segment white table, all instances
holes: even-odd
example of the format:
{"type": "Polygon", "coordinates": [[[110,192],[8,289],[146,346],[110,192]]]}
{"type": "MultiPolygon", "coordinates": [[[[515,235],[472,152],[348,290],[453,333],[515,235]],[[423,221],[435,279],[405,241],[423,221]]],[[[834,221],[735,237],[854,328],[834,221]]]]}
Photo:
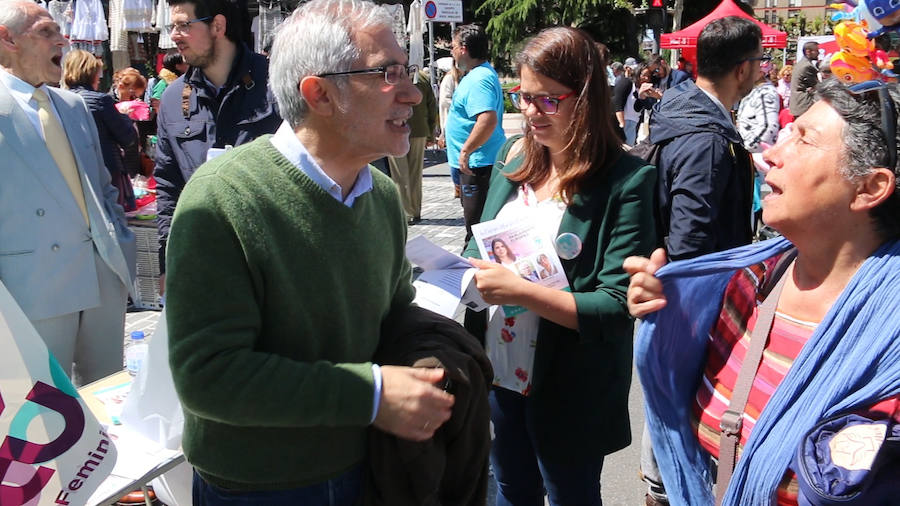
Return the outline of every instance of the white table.
{"type": "Polygon", "coordinates": [[[185,461],[182,450],[170,450],[128,429],[127,425],[113,425],[105,406],[94,393],[120,385],[129,384],[132,378],[125,370],[77,389],[91,411],[101,423],[108,427],[108,433],[112,438],[118,454],[115,466],[112,472],[100,485],[88,500],[88,505],[111,505],[127,493],[139,488],[144,491],[146,504],[150,505],[146,484],[185,461]]]}

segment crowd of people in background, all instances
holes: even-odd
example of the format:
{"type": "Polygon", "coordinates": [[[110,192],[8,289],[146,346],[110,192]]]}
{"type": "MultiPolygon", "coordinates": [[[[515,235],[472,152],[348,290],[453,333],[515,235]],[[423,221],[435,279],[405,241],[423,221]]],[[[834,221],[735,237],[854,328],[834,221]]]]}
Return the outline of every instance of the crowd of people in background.
{"type": "Polygon", "coordinates": [[[194,468],[194,504],[341,504],[379,496],[387,504],[484,504],[489,460],[502,505],[602,505],[600,477],[606,457],[632,443],[628,406],[633,354],[647,402],[640,472],[648,487],[646,504],[887,504],[898,495],[900,420],[900,206],[896,85],[878,81],[849,86],[830,78],[816,42],[804,45],[800,61],[780,68],[764,50],[759,25],[738,16],[711,21],[699,35],[695,63],[681,58],[673,68],[662,55],[611,63],[607,46],[577,27],[547,28],[525,41],[512,60],[517,85],[505,92],[490,58],[489,32],[473,23],[455,27],[449,44],[453,64],[439,80],[409,62],[386,10],[366,0],[312,0],[302,4],[279,28],[264,56],[245,44],[245,13],[230,0],[170,0],[170,35],[177,47],[152,83],[131,66],[117,71],[110,90],[98,90],[104,64],[84,50],[61,51],[66,42],[46,10],[29,0],[0,0],[0,147],[8,183],[0,186],[0,277],[64,369],[81,384],[121,368],[125,300],[134,287],[134,239],[123,214],[136,206],[131,176],[155,176],[158,202],[160,294],[166,294],[170,366],[185,416],[183,451],[194,468]],[[464,327],[415,306],[411,265],[403,253],[409,227],[422,220],[422,171],[428,138],[444,146],[467,232],[462,253],[475,268],[474,287],[491,310],[466,310],[464,327]],[[471,226],[495,219],[525,220],[555,249],[568,285],[563,291],[538,284],[559,272],[547,253],[524,266],[509,241],[492,240],[493,261],[481,257],[471,226]],[[504,97],[523,115],[524,133],[507,139],[503,129],[504,97]],[[783,237],[759,242],[761,222],[783,237]],[[387,156],[390,178],[369,165],[387,156]],[[866,447],[848,457],[846,449],[862,439],[866,447]],[[643,319],[633,341],[634,318],[643,319]]]}

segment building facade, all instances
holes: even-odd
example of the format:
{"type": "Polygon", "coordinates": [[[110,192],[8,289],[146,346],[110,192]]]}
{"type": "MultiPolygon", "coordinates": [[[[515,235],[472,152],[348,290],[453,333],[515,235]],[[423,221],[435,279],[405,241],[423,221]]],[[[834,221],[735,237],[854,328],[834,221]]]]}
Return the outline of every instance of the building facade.
{"type": "Polygon", "coordinates": [[[789,19],[803,16],[808,20],[821,17],[828,18],[834,13],[834,9],[828,7],[830,2],[826,0],[757,0],[754,2],[750,2],[754,9],[755,16],[767,24],[777,26],[779,18],[789,19]]]}

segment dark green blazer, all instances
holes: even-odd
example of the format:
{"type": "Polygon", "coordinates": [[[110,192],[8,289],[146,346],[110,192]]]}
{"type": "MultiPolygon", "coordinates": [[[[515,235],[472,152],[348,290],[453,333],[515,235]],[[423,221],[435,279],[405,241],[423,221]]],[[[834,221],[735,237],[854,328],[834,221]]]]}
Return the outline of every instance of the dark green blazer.
{"type": "MultiPolygon", "coordinates": [[[[537,432],[537,451],[540,456],[558,459],[589,461],[628,446],[631,440],[627,401],[631,378],[632,358],[632,320],[626,308],[626,294],[629,278],[621,266],[625,258],[632,255],[648,256],[655,243],[654,200],[656,169],[639,158],[624,154],[573,198],[562,219],[558,233],[570,232],[578,236],[583,244],[581,253],[572,260],[560,259],[576,301],[579,329],[573,331],[542,318],[538,333],[528,415],[537,432]]],[[[508,165],[496,164],[481,220],[492,220],[517,189],[517,184],[504,177],[521,166],[523,158],[520,153],[508,165]]],[[[480,256],[474,238],[465,249],[464,256],[480,256]]]]}

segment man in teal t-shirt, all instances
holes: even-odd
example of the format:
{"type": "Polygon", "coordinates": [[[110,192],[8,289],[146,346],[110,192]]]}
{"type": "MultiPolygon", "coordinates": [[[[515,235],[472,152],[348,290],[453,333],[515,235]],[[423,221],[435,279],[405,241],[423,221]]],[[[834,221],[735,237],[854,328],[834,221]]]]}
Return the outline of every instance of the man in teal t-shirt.
{"type": "Polygon", "coordinates": [[[471,225],[478,222],[485,202],[492,168],[498,152],[506,140],[502,127],[503,106],[503,94],[497,73],[487,60],[488,54],[488,38],[483,29],[476,25],[461,25],[453,34],[451,50],[456,66],[466,73],[455,90],[446,125],[447,153],[451,170],[460,170],[461,200],[466,228],[465,245],[471,237],[471,225]]]}

